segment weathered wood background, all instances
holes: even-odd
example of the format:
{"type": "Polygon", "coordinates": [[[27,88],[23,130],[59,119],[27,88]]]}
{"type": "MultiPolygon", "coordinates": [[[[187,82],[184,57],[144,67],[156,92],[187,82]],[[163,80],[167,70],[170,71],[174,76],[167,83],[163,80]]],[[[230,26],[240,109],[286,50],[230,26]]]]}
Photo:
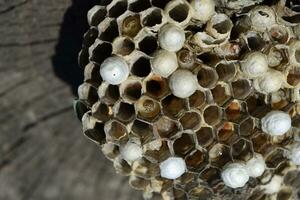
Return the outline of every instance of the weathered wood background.
{"type": "Polygon", "coordinates": [[[97,1],[87,0],[0,0],[0,200],[112,200],[141,199],[141,194],[133,190],[128,186],[127,179],[116,174],[110,162],[106,160],[96,146],[82,136],[80,124],[73,113],[72,102],[76,89],[82,78],[82,73],[77,66],[77,54],[80,48],[82,36],[87,28],[86,13],[97,1]]]}

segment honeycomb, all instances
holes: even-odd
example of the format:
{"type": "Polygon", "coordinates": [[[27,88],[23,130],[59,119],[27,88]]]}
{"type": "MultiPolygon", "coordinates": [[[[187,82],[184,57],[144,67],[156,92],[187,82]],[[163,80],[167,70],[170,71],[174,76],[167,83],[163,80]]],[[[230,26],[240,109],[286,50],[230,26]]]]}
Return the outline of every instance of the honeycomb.
{"type": "MultiPolygon", "coordinates": [[[[82,49],[79,55],[79,64],[84,70],[84,82],[78,89],[79,99],[74,104],[78,116],[82,122],[84,135],[99,145],[105,157],[112,161],[116,172],[129,177],[129,183],[133,188],[143,191],[144,199],[184,200],[234,199],[253,200],[275,199],[279,200],[300,199],[300,150],[299,146],[300,138],[300,5],[298,1],[224,0],[103,0],[88,12],[88,21],[91,27],[84,36],[82,49]],[[226,182],[224,172],[236,166],[244,166],[259,155],[265,167],[256,177],[248,177],[242,186],[235,187],[226,182]],[[177,160],[173,168],[164,168],[172,159],[177,160]],[[113,83],[110,79],[116,80],[120,76],[119,82],[113,83]],[[114,63],[105,65],[114,59],[114,63]]],[[[241,176],[231,176],[232,180],[240,181],[241,176]]],[[[258,161],[250,165],[250,169],[257,165],[258,161]]]]}

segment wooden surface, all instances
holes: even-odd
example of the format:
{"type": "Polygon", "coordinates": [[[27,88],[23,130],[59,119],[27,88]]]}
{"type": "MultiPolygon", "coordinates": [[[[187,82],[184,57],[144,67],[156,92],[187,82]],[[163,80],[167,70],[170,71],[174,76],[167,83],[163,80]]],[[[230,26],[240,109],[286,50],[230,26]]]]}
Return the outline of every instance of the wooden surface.
{"type": "Polygon", "coordinates": [[[87,27],[85,15],[87,11],[95,2],[88,0],[0,0],[0,200],[117,200],[129,200],[141,199],[141,194],[128,187],[127,178],[116,175],[111,163],[105,159],[96,146],[82,136],[80,123],[74,116],[72,106],[73,95],[83,76],[77,66],[77,54],[80,48],[82,35],[87,27]]]}

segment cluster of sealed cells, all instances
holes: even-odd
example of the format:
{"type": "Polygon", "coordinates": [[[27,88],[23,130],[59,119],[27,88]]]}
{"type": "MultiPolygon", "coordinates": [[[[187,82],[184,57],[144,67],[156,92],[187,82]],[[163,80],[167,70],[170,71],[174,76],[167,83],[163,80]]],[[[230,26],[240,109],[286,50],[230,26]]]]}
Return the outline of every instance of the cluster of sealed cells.
{"type": "MultiPolygon", "coordinates": [[[[299,169],[288,160],[285,154],[287,146],[293,143],[299,133],[300,123],[300,106],[296,102],[299,97],[300,70],[294,68],[300,65],[300,48],[294,29],[276,24],[266,34],[258,28],[245,27],[249,19],[243,16],[231,21],[230,17],[213,25],[214,30],[219,32],[212,40],[205,36],[193,37],[198,32],[205,32],[205,23],[193,19],[190,2],[182,0],[169,1],[159,0],[104,0],[90,11],[88,17],[90,28],[84,37],[84,42],[79,57],[79,63],[84,69],[84,82],[79,88],[79,103],[77,107],[83,115],[82,120],[85,135],[100,145],[103,152],[113,162],[117,172],[130,177],[129,182],[133,188],[145,191],[145,198],[157,193],[165,199],[266,199],[272,195],[265,194],[259,186],[268,184],[274,176],[284,177],[280,191],[276,195],[276,199],[291,199],[300,196],[300,176],[299,169]],[[190,96],[183,98],[176,96],[170,88],[169,81],[170,76],[164,77],[154,72],[152,64],[153,55],[161,48],[158,37],[160,28],[167,24],[172,24],[183,29],[185,33],[185,42],[182,48],[176,52],[178,63],[178,70],[182,69],[192,72],[198,83],[197,89],[190,96]],[[262,176],[250,179],[244,187],[235,189],[226,186],[221,177],[222,168],[227,164],[233,162],[246,162],[253,158],[256,153],[261,154],[265,161],[266,169],[262,176]],[[252,52],[262,52],[274,62],[270,63],[272,69],[285,75],[278,90],[269,92],[267,87],[264,91],[263,84],[269,81],[251,77],[241,71],[240,61],[252,52]],[[261,131],[261,119],[273,110],[280,110],[291,115],[292,128],[285,135],[274,137],[261,131]],[[100,76],[100,65],[112,55],[120,57],[125,60],[129,67],[129,76],[119,84],[110,84],[100,76]],[[161,176],[159,164],[171,157],[179,157],[184,160],[187,170],[183,175],[174,180],[167,179],[161,176]],[[142,147],[142,156],[132,162],[124,159],[119,150],[130,141],[142,147]],[[294,44],[293,56],[287,48],[294,44]],[[253,86],[255,79],[259,79],[257,89],[253,86]],[[292,65],[289,59],[293,59],[292,65]]],[[[262,17],[268,14],[264,5],[260,13],[262,17]]]]}

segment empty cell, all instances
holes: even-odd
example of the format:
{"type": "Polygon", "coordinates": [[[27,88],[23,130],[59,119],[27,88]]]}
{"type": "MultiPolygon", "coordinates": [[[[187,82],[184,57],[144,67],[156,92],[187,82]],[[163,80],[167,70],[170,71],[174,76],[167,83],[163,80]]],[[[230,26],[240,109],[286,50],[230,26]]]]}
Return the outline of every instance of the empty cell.
{"type": "Polygon", "coordinates": [[[135,109],[133,105],[132,105],[124,102],[120,102],[117,106],[116,104],[116,119],[117,117],[120,121],[124,122],[128,122],[132,121],[135,117],[135,109]]]}
{"type": "Polygon", "coordinates": [[[206,103],[206,97],[205,93],[199,90],[196,91],[196,92],[189,97],[189,103],[190,107],[196,108],[200,108],[202,106],[206,103]]]}
{"type": "Polygon", "coordinates": [[[240,123],[239,128],[239,134],[242,136],[248,136],[252,134],[253,134],[253,133],[255,129],[255,123],[253,118],[250,117],[244,120],[244,121],[240,123]]]}
{"type": "Polygon", "coordinates": [[[185,109],[185,103],[184,99],[176,97],[174,95],[170,95],[168,96],[162,100],[162,105],[164,114],[170,117],[175,118],[179,117],[183,112],[185,109]]]}
{"type": "Polygon", "coordinates": [[[83,47],[89,48],[92,44],[94,44],[96,39],[97,39],[99,33],[97,28],[96,27],[92,27],[84,34],[83,41],[83,47]]]}
{"type": "Polygon", "coordinates": [[[171,1],[172,0],[153,0],[151,1],[153,6],[158,7],[164,9],[167,3],[171,1]]]}
{"type": "MultiPolygon", "coordinates": [[[[103,21],[102,23],[106,22],[106,24],[108,20],[110,20],[111,21],[107,24],[102,33],[101,32],[99,38],[104,41],[111,42],[117,37],[119,36],[118,24],[117,24],[116,20],[113,20],[108,19],[107,21],[103,21]]],[[[103,49],[103,51],[105,51],[108,49],[103,49]]]]}
{"type": "Polygon", "coordinates": [[[230,98],[229,92],[229,88],[224,85],[220,85],[220,84],[218,85],[214,88],[211,90],[212,96],[213,94],[213,98],[215,102],[216,103],[221,106],[227,102],[230,98]]]}
{"type": "Polygon", "coordinates": [[[91,109],[93,117],[97,118],[96,119],[104,122],[109,120],[111,113],[110,115],[111,108],[109,108],[106,104],[102,103],[99,101],[97,102],[93,105],[91,109]]]}
{"type": "Polygon", "coordinates": [[[115,39],[113,43],[113,52],[116,54],[123,56],[129,55],[131,53],[135,50],[135,46],[134,42],[130,39],[125,37],[119,37],[115,39]]]}
{"type": "Polygon", "coordinates": [[[94,45],[91,46],[89,50],[90,58],[91,61],[99,65],[107,58],[111,56],[112,50],[112,45],[110,43],[99,41],[101,40],[97,40],[94,44],[94,45]]]}
{"type": "Polygon", "coordinates": [[[234,63],[226,64],[221,63],[216,66],[216,70],[218,74],[220,82],[221,81],[230,81],[235,77],[236,73],[237,72],[236,67],[234,63]]]}
{"type": "Polygon", "coordinates": [[[179,128],[177,122],[176,122],[165,116],[164,116],[160,118],[154,123],[154,128],[156,129],[158,133],[161,138],[170,138],[176,134],[177,132],[178,134],[179,128]]]}
{"type": "Polygon", "coordinates": [[[180,122],[184,130],[185,129],[190,129],[195,130],[199,128],[200,126],[201,121],[201,117],[199,113],[197,112],[191,111],[193,112],[187,112],[180,118],[180,122]]]}
{"type": "Polygon", "coordinates": [[[226,113],[227,120],[231,121],[235,121],[240,118],[242,114],[242,110],[241,103],[239,101],[235,100],[233,100],[227,107],[225,110],[225,115],[226,113]]]}
{"type": "Polygon", "coordinates": [[[269,152],[272,148],[272,144],[270,142],[270,136],[261,132],[257,132],[259,133],[254,134],[251,139],[253,146],[254,151],[258,153],[263,154],[263,155],[269,152]]]}
{"type": "Polygon", "coordinates": [[[211,186],[212,186],[216,185],[222,181],[220,175],[220,170],[214,167],[208,167],[208,168],[204,170],[200,173],[199,178],[205,181],[211,186]]]}
{"type": "Polygon", "coordinates": [[[186,20],[189,14],[189,8],[187,4],[183,3],[179,3],[171,9],[169,10],[168,14],[171,19],[179,23],[180,23],[186,20]]]}
{"type": "Polygon", "coordinates": [[[145,16],[142,21],[143,25],[148,27],[152,27],[154,26],[162,23],[162,13],[161,9],[156,8],[154,9],[145,16]]]}
{"type": "Polygon", "coordinates": [[[142,84],[138,79],[132,78],[130,78],[128,79],[120,85],[120,90],[122,98],[130,102],[134,102],[138,100],[141,97],[142,93],[142,84]]]}
{"type": "Polygon", "coordinates": [[[159,140],[155,140],[149,143],[144,146],[145,151],[144,156],[146,158],[152,162],[157,163],[161,162],[165,160],[171,156],[167,142],[168,141],[159,140]]]}
{"type": "Polygon", "coordinates": [[[148,0],[137,0],[133,1],[131,4],[130,2],[129,9],[130,11],[138,13],[145,10],[150,7],[151,7],[150,1],[148,0]]]}
{"type": "Polygon", "coordinates": [[[82,118],[83,128],[83,132],[85,136],[94,142],[98,144],[104,144],[106,141],[106,136],[104,130],[104,124],[100,122],[96,121],[96,119],[89,114],[91,113],[86,113],[82,118]]]}
{"type": "Polygon", "coordinates": [[[213,143],[214,139],[214,132],[212,128],[210,127],[201,127],[196,133],[198,144],[202,146],[203,147],[207,147],[211,145],[213,143]]]}
{"type": "Polygon", "coordinates": [[[164,97],[165,96],[170,93],[170,91],[168,85],[167,79],[164,78],[158,75],[154,75],[150,77],[149,77],[144,81],[146,86],[146,91],[147,95],[148,95],[154,98],[160,99],[164,97]]]}
{"type": "Polygon", "coordinates": [[[215,105],[211,105],[211,106],[206,107],[203,113],[204,121],[208,124],[214,126],[212,125],[216,125],[221,122],[223,113],[221,108],[215,105]]]}
{"type": "Polygon", "coordinates": [[[150,185],[150,181],[143,178],[137,176],[131,175],[129,179],[129,182],[130,186],[137,190],[145,190],[147,187],[148,186],[150,185]]]}
{"type": "Polygon", "coordinates": [[[131,69],[131,73],[136,76],[140,77],[144,77],[148,76],[151,71],[151,67],[150,60],[148,58],[144,57],[141,57],[137,59],[133,64],[131,69]]]}
{"type": "MultiPolygon", "coordinates": [[[[300,70],[298,69],[293,69],[291,70],[290,70],[288,74],[287,79],[288,84],[290,84],[292,86],[298,86],[300,82],[300,70]]],[[[300,49],[299,51],[299,58],[300,56],[300,49]]]]}
{"type": "Polygon", "coordinates": [[[141,40],[138,45],[139,45],[139,49],[143,52],[148,55],[150,55],[155,52],[155,51],[158,47],[157,38],[156,38],[153,36],[147,36],[141,40]]]}
{"type": "Polygon", "coordinates": [[[193,171],[197,171],[198,172],[202,170],[208,163],[207,157],[206,153],[199,151],[201,150],[197,150],[190,153],[190,154],[186,156],[185,161],[188,168],[189,169],[193,171]]]}
{"type": "Polygon", "coordinates": [[[140,139],[141,139],[142,143],[144,143],[150,141],[153,137],[153,127],[149,124],[140,120],[136,119],[133,123],[133,124],[131,128],[131,132],[140,139]]]}
{"type": "Polygon", "coordinates": [[[197,74],[198,84],[204,88],[213,88],[217,82],[218,80],[218,75],[216,71],[212,68],[208,67],[201,67],[197,74]]]}
{"type": "Polygon", "coordinates": [[[88,21],[90,26],[96,26],[104,20],[107,14],[107,12],[105,8],[106,7],[98,6],[94,6],[88,13],[88,21]]]}
{"type": "Polygon", "coordinates": [[[111,120],[111,121],[106,122],[104,129],[107,137],[108,139],[109,140],[117,142],[125,140],[126,137],[127,139],[127,130],[125,126],[125,125],[120,122],[115,120],[111,120]]]}
{"type": "Polygon", "coordinates": [[[115,1],[116,3],[109,8],[108,12],[108,16],[114,18],[116,18],[123,14],[127,9],[127,1],[125,0],[118,0],[120,1],[115,1]]]}
{"type": "Polygon", "coordinates": [[[282,163],[286,161],[286,159],[284,155],[284,151],[282,149],[276,148],[265,157],[266,165],[269,168],[275,169],[282,163]]]}
{"type": "Polygon", "coordinates": [[[176,155],[182,156],[186,155],[192,150],[196,147],[195,146],[192,136],[192,135],[183,133],[181,137],[175,140],[173,144],[173,148],[176,155]]]}
{"type": "Polygon", "coordinates": [[[224,122],[224,123],[217,131],[218,141],[223,143],[230,144],[238,137],[236,128],[232,122],[224,122]]]}
{"type": "Polygon", "coordinates": [[[91,84],[92,85],[98,88],[102,82],[103,81],[101,76],[99,72],[100,68],[100,66],[96,64],[90,62],[89,64],[85,66],[84,71],[84,81],[91,84]]]}
{"type": "Polygon", "coordinates": [[[238,99],[244,99],[249,96],[252,91],[252,89],[251,82],[249,80],[241,79],[231,83],[233,96],[238,99]]]}
{"type": "Polygon", "coordinates": [[[210,149],[209,154],[209,160],[211,164],[217,167],[218,167],[222,168],[225,164],[231,161],[230,148],[223,144],[219,143],[217,144],[216,144],[210,149]]]}
{"type": "Polygon", "coordinates": [[[265,115],[271,111],[271,110],[270,106],[266,104],[264,100],[264,96],[258,95],[255,95],[251,96],[246,100],[248,113],[252,116],[257,118],[261,118],[265,116],[265,115]]]}
{"type": "Polygon", "coordinates": [[[188,192],[188,193],[190,197],[195,197],[195,199],[200,200],[212,200],[212,196],[213,196],[212,192],[208,189],[201,185],[198,186],[193,188],[188,192]]]}
{"type": "Polygon", "coordinates": [[[99,100],[96,88],[91,85],[92,84],[86,83],[84,83],[80,85],[78,89],[78,94],[79,100],[80,100],[86,104],[86,105],[90,107],[99,100]]]}
{"type": "Polygon", "coordinates": [[[233,158],[239,160],[246,161],[250,160],[253,156],[254,154],[252,148],[251,142],[243,139],[241,139],[232,144],[231,151],[232,149],[232,154],[233,158]]]}

